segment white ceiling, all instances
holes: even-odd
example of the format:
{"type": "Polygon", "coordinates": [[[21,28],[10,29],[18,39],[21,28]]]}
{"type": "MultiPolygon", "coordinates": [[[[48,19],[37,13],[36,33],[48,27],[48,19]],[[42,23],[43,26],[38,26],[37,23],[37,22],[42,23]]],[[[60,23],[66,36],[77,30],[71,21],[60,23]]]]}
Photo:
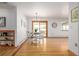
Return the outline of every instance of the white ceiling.
{"type": "Polygon", "coordinates": [[[28,16],[32,17],[36,16],[35,13],[37,12],[39,17],[48,17],[61,18],[68,18],[68,3],[64,2],[18,2],[16,3],[22,5],[25,9],[25,15],[28,16]]]}

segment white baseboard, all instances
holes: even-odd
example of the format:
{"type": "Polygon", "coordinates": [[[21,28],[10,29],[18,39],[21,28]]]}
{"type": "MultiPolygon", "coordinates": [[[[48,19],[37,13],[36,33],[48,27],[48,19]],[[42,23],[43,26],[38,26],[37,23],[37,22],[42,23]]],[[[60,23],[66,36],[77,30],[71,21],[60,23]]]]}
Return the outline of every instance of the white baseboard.
{"type": "Polygon", "coordinates": [[[17,45],[14,46],[17,47],[21,46],[21,44],[25,42],[27,39],[27,38],[23,40],[17,45]]]}
{"type": "Polygon", "coordinates": [[[46,37],[49,38],[69,38],[67,37],[46,37]]]}

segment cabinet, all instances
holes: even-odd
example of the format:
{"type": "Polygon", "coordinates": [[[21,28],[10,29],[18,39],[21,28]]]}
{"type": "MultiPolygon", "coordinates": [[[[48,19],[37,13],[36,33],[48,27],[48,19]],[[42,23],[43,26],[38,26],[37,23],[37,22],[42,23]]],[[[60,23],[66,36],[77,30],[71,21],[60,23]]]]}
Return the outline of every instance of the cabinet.
{"type": "Polygon", "coordinates": [[[5,45],[14,46],[15,44],[15,30],[0,30],[0,45],[5,45]]]}

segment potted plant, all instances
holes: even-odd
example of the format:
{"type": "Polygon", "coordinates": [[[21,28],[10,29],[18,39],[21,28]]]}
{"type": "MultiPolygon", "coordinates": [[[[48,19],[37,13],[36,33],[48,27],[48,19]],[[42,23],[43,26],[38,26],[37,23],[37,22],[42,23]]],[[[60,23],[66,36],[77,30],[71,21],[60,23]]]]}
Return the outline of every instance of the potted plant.
{"type": "Polygon", "coordinates": [[[36,32],[39,30],[36,28],[35,31],[36,32]]]}

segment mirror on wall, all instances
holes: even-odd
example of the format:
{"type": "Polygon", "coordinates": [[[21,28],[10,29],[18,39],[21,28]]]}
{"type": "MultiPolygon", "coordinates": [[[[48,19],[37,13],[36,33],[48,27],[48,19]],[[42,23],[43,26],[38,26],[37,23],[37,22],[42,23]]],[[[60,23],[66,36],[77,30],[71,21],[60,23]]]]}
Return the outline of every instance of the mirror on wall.
{"type": "Polygon", "coordinates": [[[53,22],[55,23],[52,23],[52,28],[56,28],[57,27],[57,23],[53,22]]]}

